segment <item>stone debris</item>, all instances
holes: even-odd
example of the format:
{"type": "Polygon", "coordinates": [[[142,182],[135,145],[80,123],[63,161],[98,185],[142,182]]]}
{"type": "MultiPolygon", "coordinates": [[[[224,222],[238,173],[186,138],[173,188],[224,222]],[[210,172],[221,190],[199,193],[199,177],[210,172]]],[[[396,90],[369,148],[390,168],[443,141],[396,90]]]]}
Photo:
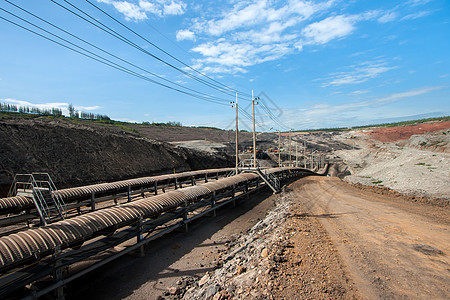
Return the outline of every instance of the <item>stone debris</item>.
{"type": "Polygon", "coordinates": [[[235,237],[226,243],[227,250],[219,253],[215,264],[222,266],[210,274],[204,275],[198,282],[195,288],[190,287],[181,293],[184,299],[212,299],[216,300],[225,299],[252,299],[256,298],[265,299],[271,299],[269,290],[273,288],[277,284],[271,284],[274,270],[276,270],[276,264],[280,263],[284,261],[282,257],[285,252],[282,248],[289,245],[283,236],[281,243],[278,239],[283,226],[283,223],[290,214],[289,212],[290,200],[285,196],[279,195],[277,199],[275,208],[269,212],[265,218],[257,223],[245,234],[235,237]],[[275,255],[270,255],[269,249],[274,251],[275,255]]]}

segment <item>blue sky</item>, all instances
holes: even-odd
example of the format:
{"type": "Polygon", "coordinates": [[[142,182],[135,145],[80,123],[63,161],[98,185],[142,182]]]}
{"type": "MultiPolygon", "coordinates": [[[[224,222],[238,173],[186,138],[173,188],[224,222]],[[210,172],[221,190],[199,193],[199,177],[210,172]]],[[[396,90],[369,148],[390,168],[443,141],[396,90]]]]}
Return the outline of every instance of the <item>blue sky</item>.
{"type": "MultiPolygon", "coordinates": [[[[258,130],[263,131],[273,128],[282,130],[350,126],[422,117],[450,115],[450,1],[440,0],[370,1],[249,1],[125,0],[89,0],[94,4],[146,39],[141,39],[104,14],[86,1],[27,1],[7,0],[90,43],[89,45],[35,18],[7,2],[0,2],[0,16],[53,39],[58,39],[7,13],[12,13],[110,61],[125,66],[139,76],[165,83],[180,90],[199,92],[220,104],[200,100],[122,72],[74,52],[0,19],[0,101],[30,106],[67,108],[70,102],[79,110],[108,115],[113,119],[134,122],[156,122],[179,121],[184,125],[234,128],[234,111],[228,103],[234,100],[234,91],[222,92],[200,83],[179,71],[198,76],[211,83],[211,79],[243,93],[238,95],[238,103],[243,110],[251,113],[250,94],[260,96],[271,112],[270,117],[261,104],[257,106],[258,130]],[[105,32],[58,6],[55,2],[72,9],[70,3],[123,36],[136,45],[137,49],[105,32]],[[203,77],[185,66],[180,61],[207,75],[203,77]],[[179,69],[174,69],[151,56],[151,54],[179,69]],[[167,53],[162,52],[147,42],[152,43],[167,53]],[[109,56],[99,48],[114,55],[109,56]]],[[[242,113],[241,129],[250,129],[250,122],[242,113]]],[[[60,40],[62,44],[74,47],[60,40]]]]}

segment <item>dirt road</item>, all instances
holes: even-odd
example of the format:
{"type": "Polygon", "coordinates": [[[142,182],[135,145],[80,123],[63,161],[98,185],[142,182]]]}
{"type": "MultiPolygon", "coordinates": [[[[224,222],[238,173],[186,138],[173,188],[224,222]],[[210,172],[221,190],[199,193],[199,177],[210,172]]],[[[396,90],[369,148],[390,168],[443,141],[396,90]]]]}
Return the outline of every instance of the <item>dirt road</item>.
{"type": "Polygon", "coordinates": [[[448,299],[450,295],[450,234],[449,230],[450,218],[447,208],[429,206],[359,190],[337,178],[325,177],[310,177],[297,181],[292,186],[297,208],[304,213],[296,213],[299,218],[316,218],[324,228],[340,254],[349,275],[362,297],[368,299],[448,299]]]}

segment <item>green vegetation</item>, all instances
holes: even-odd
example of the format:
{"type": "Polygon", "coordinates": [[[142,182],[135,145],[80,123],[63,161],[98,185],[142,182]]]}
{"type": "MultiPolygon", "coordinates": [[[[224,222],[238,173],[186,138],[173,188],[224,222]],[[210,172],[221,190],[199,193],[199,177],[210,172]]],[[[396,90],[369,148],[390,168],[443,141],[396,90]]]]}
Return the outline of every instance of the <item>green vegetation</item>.
{"type": "Polygon", "coordinates": [[[117,126],[122,129],[128,131],[135,133],[139,133],[136,129],[128,127],[122,124],[115,124],[113,125],[117,126]]]}
{"type": "Polygon", "coordinates": [[[143,125],[159,126],[170,127],[182,127],[182,123],[180,122],[174,121],[170,121],[166,123],[159,123],[151,122],[153,123],[147,122],[146,121],[141,123],[143,125]]]}
{"type": "MultiPolygon", "coordinates": [[[[208,129],[219,130],[223,130],[221,129],[216,127],[206,126],[192,126],[192,128],[208,129]]],[[[235,131],[233,130],[228,130],[231,131],[235,131]]]]}
{"type": "Polygon", "coordinates": [[[379,184],[383,182],[384,181],[379,180],[377,181],[372,181],[373,184],[379,184]]]}
{"type": "MultiPolygon", "coordinates": [[[[98,124],[109,124],[117,126],[132,132],[138,132],[138,130],[126,126],[126,124],[133,124],[136,126],[144,125],[145,126],[178,127],[183,127],[182,123],[177,121],[170,121],[165,123],[161,122],[151,122],[145,121],[139,124],[112,120],[106,115],[88,113],[81,111],[76,111],[74,106],[69,104],[68,109],[69,113],[69,117],[65,117],[62,113],[62,110],[58,108],[44,109],[40,109],[32,107],[23,107],[12,104],[0,103],[0,113],[4,118],[9,114],[31,117],[38,116],[65,118],[70,119],[75,122],[78,120],[91,120],[98,124]]],[[[355,129],[366,129],[376,127],[389,127],[413,125],[429,122],[450,121],[450,116],[443,116],[445,117],[430,118],[393,123],[389,123],[374,125],[368,125],[352,127],[329,128],[300,130],[296,130],[292,132],[334,132],[349,131],[355,129]]],[[[207,126],[193,126],[190,128],[196,128],[220,130],[223,129],[207,126]]],[[[425,146],[427,142],[422,142],[420,146],[425,146]]],[[[444,135],[450,133],[450,131],[443,132],[444,135]]],[[[249,132],[246,130],[240,130],[240,132],[249,132]]],[[[403,146],[398,149],[402,150],[403,146]]]]}
{"type": "MultiPolygon", "coordinates": [[[[62,109],[58,108],[40,109],[35,107],[19,106],[12,104],[0,103],[0,112],[17,114],[24,115],[29,115],[48,116],[59,117],[63,118],[62,109]]],[[[69,103],[68,109],[70,118],[81,119],[95,120],[99,120],[106,121],[111,119],[108,116],[104,115],[88,113],[81,111],[80,112],[76,111],[73,105],[69,103]]]]}
{"type": "Polygon", "coordinates": [[[35,107],[29,108],[31,107],[18,106],[13,104],[1,103],[0,104],[0,111],[2,112],[11,113],[28,114],[46,116],[58,116],[56,117],[62,116],[62,110],[58,108],[44,109],[40,109],[35,107]]]}
{"type": "Polygon", "coordinates": [[[442,117],[430,118],[415,120],[405,121],[401,122],[391,123],[376,124],[359,126],[351,127],[329,128],[315,129],[301,130],[297,130],[293,132],[319,132],[323,131],[327,132],[346,131],[352,130],[355,129],[367,129],[375,127],[384,127],[382,128],[390,127],[405,126],[412,125],[416,125],[429,122],[433,122],[450,121],[450,116],[444,116],[442,117]]]}
{"type": "Polygon", "coordinates": [[[425,166],[431,166],[431,164],[428,164],[421,162],[420,163],[416,163],[416,165],[425,166]]]}

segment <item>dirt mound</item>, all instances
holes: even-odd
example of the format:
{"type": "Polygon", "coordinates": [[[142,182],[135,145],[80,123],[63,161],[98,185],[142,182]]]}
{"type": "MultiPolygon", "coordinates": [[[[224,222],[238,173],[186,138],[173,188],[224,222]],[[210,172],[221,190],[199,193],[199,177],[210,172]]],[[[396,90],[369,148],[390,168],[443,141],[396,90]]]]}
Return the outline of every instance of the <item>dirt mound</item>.
{"type": "Polygon", "coordinates": [[[233,166],[233,159],[222,153],[211,154],[173,146],[169,144],[135,136],[124,131],[112,130],[107,127],[103,128],[100,126],[92,127],[60,119],[40,118],[2,117],[0,121],[0,185],[3,197],[15,174],[19,173],[46,172],[50,173],[56,184],[60,188],[136,177],[198,169],[233,166]]]}
{"type": "Polygon", "coordinates": [[[430,123],[417,124],[419,125],[393,127],[372,129],[366,133],[376,140],[383,142],[392,142],[409,139],[413,135],[422,134],[441,130],[450,128],[450,121],[446,121],[442,122],[430,123]]]}

